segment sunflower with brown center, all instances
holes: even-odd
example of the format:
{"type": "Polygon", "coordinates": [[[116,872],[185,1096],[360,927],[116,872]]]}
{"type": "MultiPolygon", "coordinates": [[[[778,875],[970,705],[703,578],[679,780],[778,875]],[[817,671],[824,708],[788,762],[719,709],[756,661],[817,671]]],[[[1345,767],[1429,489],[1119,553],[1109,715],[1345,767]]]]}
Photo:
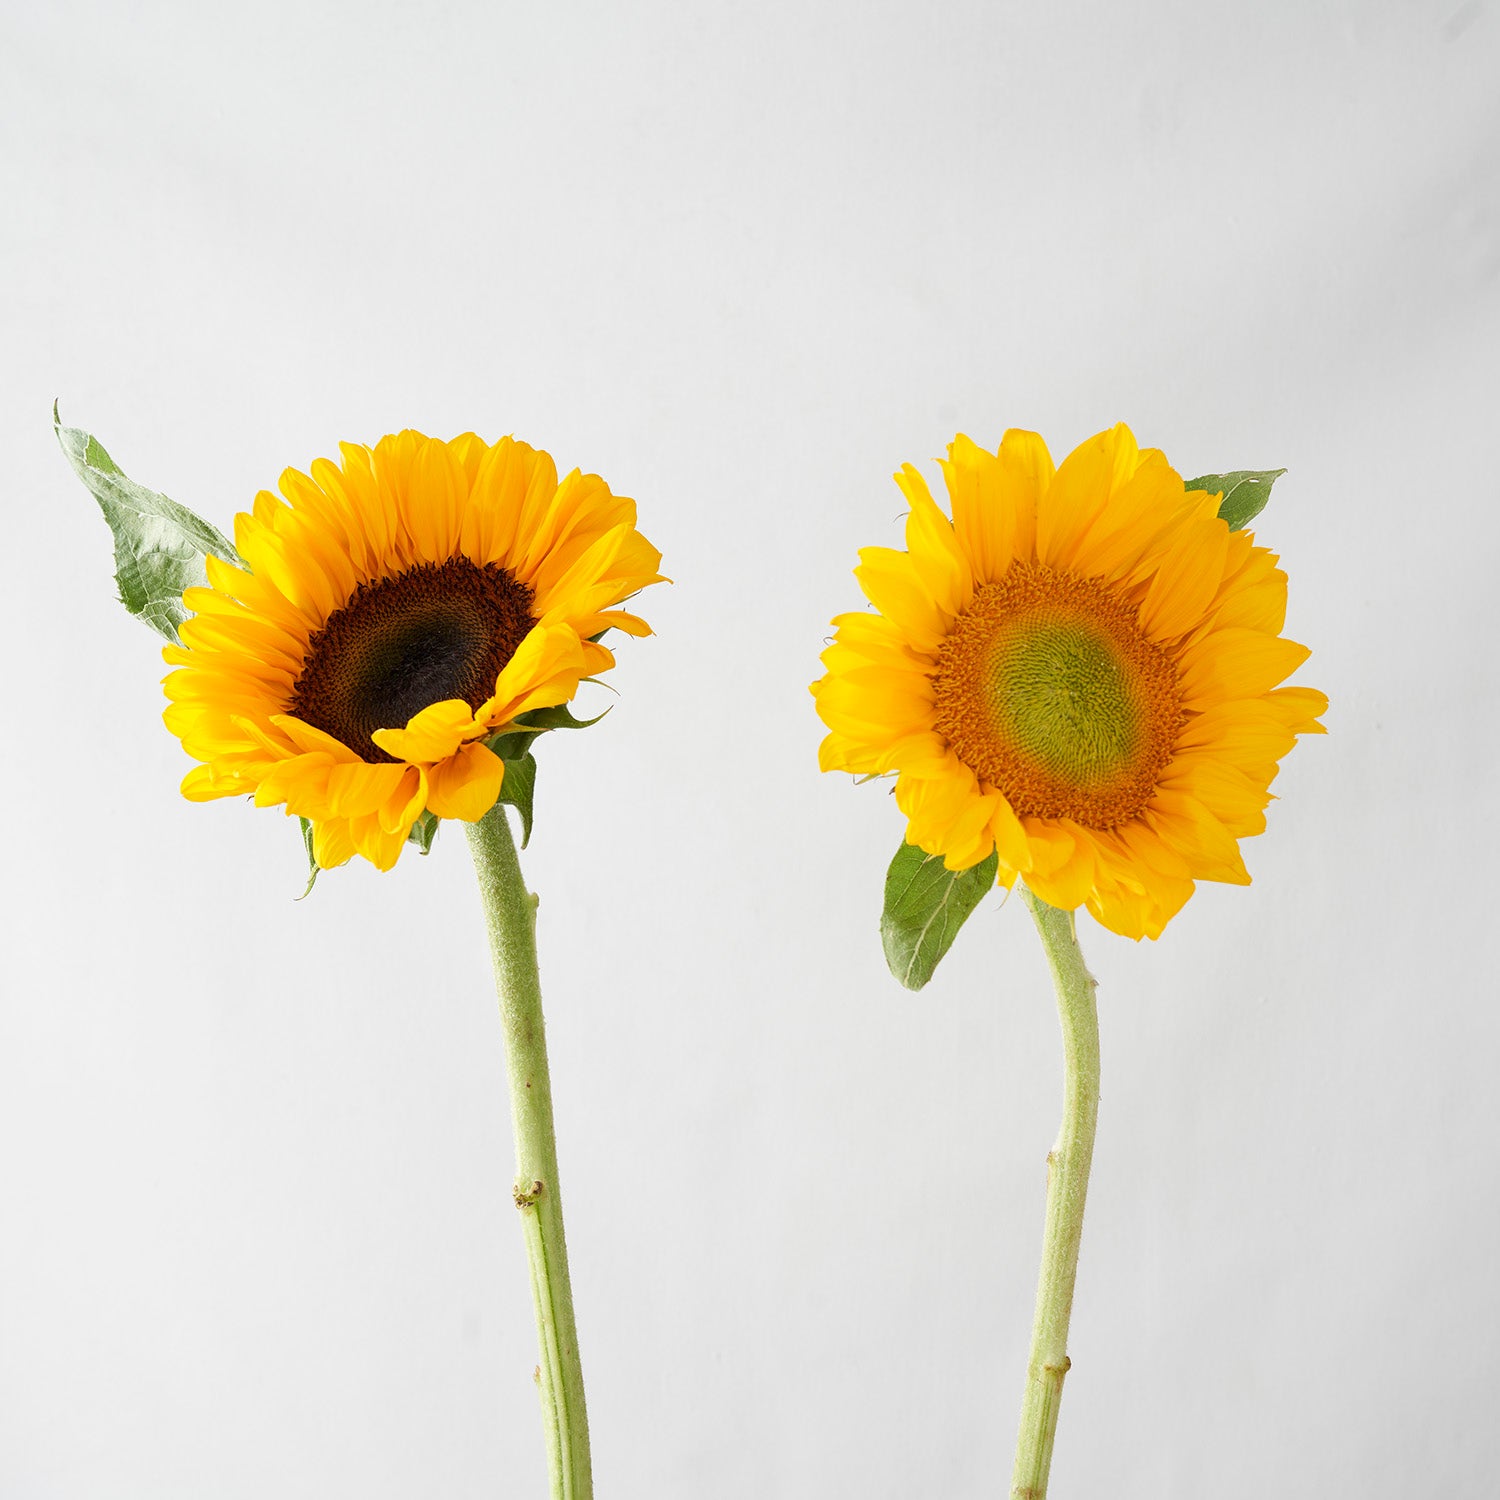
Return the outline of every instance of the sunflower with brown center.
{"type": "Polygon", "coordinates": [[[169,646],[166,723],[200,765],[183,782],[184,795],[198,801],[241,793],[311,820],[318,865],[333,868],[358,852],[382,869],[390,869],[420,814],[477,822],[499,798],[505,765],[484,742],[532,711],[569,702],[583,680],[613,666],[613,654],[596,638],[609,629],[649,635],[645,621],[613,607],[660,578],[658,551],[637,531],[635,502],[612,493],[600,477],[572,472],[560,482],[551,456],[507,437],[490,446],[470,432],[446,443],[408,430],[369,447],[341,444],[342,461],[317,460],[308,476],[290,468],[279,480],[283,500],[263,490],[250,513],[237,516],[233,541],[245,568],[209,557],[209,587],[186,590],[180,646],[169,646]]]}
{"type": "Polygon", "coordinates": [[[1128,937],[1158,936],[1201,879],[1249,883],[1236,840],[1263,831],[1269,785],[1298,734],[1317,732],[1327,699],[1314,689],[1279,686],[1310,654],[1282,636],[1287,583],[1274,555],[1219,518],[1220,496],[1189,490],[1158,450],[1140,450],[1123,424],[1080,445],[1058,468],[1038,435],[1012,429],[994,454],[959,435],[942,465],[953,517],[943,515],[912,465],[895,477],[910,503],[905,550],[863,548],[856,575],[877,613],[842,614],[813,692],[828,733],[819,752],[822,769],[897,775],[895,797],[908,822],[906,840],[961,871],[997,852],[1000,883],[1008,887],[1019,875],[1044,902],[1069,910],[1084,904],[1102,924],[1128,937]]]}

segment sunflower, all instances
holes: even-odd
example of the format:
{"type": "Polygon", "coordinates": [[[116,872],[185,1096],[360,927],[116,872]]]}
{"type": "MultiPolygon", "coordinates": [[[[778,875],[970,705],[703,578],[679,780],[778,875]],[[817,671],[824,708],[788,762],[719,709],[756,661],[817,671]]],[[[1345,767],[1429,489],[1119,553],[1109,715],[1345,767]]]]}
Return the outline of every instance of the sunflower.
{"type": "Polygon", "coordinates": [[[357,853],[389,870],[421,813],[476,822],[500,794],[505,763],[484,743],[528,712],[569,702],[582,680],[613,666],[614,657],[596,638],[611,628],[636,636],[651,633],[643,620],[612,607],[657,580],[660,555],[635,528],[636,506],[595,476],[573,472],[560,482],[551,456],[508,437],[490,446],[470,432],[447,443],[407,430],[368,447],[343,443],[341,463],[318,459],[308,475],[289,469],[279,479],[283,500],[262,490],[251,513],[237,515],[233,539],[244,568],[210,556],[207,587],[186,590],[181,645],[167,646],[167,725],[199,765],[182,782],[187,798],[205,800],[241,793],[311,820],[317,864],[333,868],[357,853]]]}
{"type": "Polygon", "coordinates": [[[1220,496],[1188,489],[1158,450],[1141,450],[1124,424],[1084,442],[1057,468],[1036,434],[1010,430],[994,454],[959,435],[942,465],[953,519],[939,509],[920,474],[909,464],[895,477],[910,503],[905,550],[863,548],[856,575],[877,612],[840,615],[813,694],[828,733],[819,752],[822,769],[896,776],[894,798],[908,820],[906,839],[959,872],[997,853],[1000,884],[1022,877],[1036,896],[1063,909],[1084,905],[1102,924],[1128,937],[1158,936],[1201,880],[1249,883],[1237,840],[1260,832],[1279,760],[1328,706],[1322,692],[1279,685],[1308,657],[1308,649],[1282,638],[1287,583],[1276,556],[1218,517],[1220,496]]]}

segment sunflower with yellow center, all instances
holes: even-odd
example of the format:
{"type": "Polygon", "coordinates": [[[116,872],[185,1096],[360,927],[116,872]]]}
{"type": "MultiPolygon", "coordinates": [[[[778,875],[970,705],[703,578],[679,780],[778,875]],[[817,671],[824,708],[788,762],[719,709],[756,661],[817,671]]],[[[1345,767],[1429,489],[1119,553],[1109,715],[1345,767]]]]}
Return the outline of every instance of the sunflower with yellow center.
{"type": "Polygon", "coordinates": [[[1104,925],[1128,937],[1157,937],[1200,880],[1249,883],[1237,840],[1264,830],[1270,783],[1298,735],[1317,731],[1328,700],[1314,689],[1280,686],[1310,653],[1282,635],[1287,583],[1274,555],[1219,517],[1220,495],[1188,489],[1158,450],[1141,450],[1124,424],[1084,442],[1056,468],[1040,436],[1011,429],[994,454],[959,435],[943,465],[952,518],[940,511],[920,474],[909,464],[895,477],[910,503],[905,550],[863,548],[856,577],[877,612],[840,615],[813,694],[828,733],[820,750],[822,769],[896,776],[895,799],[908,820],[906,839],[959,872],[997,853],[999,882],[1009,887],[1019,875],[1044,902],[1069,911],[1083,904],[1104,925]]]}
{"type": "Polygon", "coordinates": [[[580,683],[615,664],[599,636],[611,628],[639,636],[651,633],[644,620],[613,607],[657,580],[661,554],[636,530],[636,506],[596,476],[573,472],[560,481],[550,455],[507,437],[490,446],[470,432],[446,443],[408,430],[367,447],[341,444],[342,463],[317,460],[308,475],[289,469],[280,478],[281,499],[263,490],[250,513],[237,515],[233,540],[243,567],[209,556],[208,587],[186,589],[179,645],[167,646],[167,725],[199,765],[187,775],[182,792],[197,801],[244,793],[312,822],[316,863],[328,869],[359,853],[383,870],[392,867],[420,815],[478,821],[500,797],[505,764],[486,743],[530,712],[570,702],[580,683]]]}

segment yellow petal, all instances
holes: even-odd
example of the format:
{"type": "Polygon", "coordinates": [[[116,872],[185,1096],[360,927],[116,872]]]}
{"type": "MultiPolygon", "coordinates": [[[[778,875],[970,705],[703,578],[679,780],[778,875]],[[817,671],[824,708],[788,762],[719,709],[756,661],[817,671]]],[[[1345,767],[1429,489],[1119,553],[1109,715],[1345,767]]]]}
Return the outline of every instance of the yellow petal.
{"type": "Polygon", "coordinates": [[[954,534],[952,523],[936,506],[921,475],[909,463],[894,477],[911,505],[906,528],[907,549],[913,569],[925,592],[945,616],[952,618],[968,607],[973,591],[972,572],[954,534]]]}
{"type": "Polygon", "coordinates": [[[1155,572],[1139,612],[1140,625],[1153,640],[1162,642],[1184,634],[1203,620],[1220,586],[1228,556],[1231,535],[1226,524],[1215,516],[1209,521],[1183,526],[1155,572]]]}
{"type": "Polygon", "coordinates": [[[638,616],[623,611],[614,610],[599,612],[588,624],[591,628],[587,630],[587,635],[597,634],[601,630],[614,628],[634,637],[649,637],[654,633],[648,623],[638,616]]]}
{"type": "Polygon", "coordinates": [[[896,624],[915,649],[935,652],[951,628],[951,616],[944,612],[928,591],[907,553],[881,547],[868,547],[860,550],[860,565],[853,571],[866,595],[880,612],[896,624]]]}
{"type": "Polygon", "coordinates": [[[314,824],[314,856],[318,866],[324,869],[331,869],[343,865],[356,853],[347,819],[327,819],[314,824]]]}
{"type": "Polygon", "coordinates": [[[351,762],[359,759],[355,752],[334,737],[294,716],[285,714],[273,714],[268,721],[282,732],[299,751],[324,753],[336,761],[351,762]]]}
{"type": "Polygon", "coordinates": [[[1137,891],[1123,884],[1109,882],[1108,877],[1102,873],[1094,894],[1087,903],[1088,909],[1103,926],[1119,935],[1136,940],[1159,937],[1168,921],[1178,912],[1195,888],[1190,879],[1157,874],[1151,881],[1149,890],[1137,891]]]}
{"type": "Polygon", "coordinates": [[[378,747],[398,759],[413,764],[430,764],[453,754],[464,741],[483,735],[486,731],[485,725],[476,721],[474,710],[462,699],[449,699],[432,704],[413,715],[404,728],[379,729],[373,732],[371,738],[378,747]]]}
{"type": "Polygon", "coordinates": [[[496,804],[502,786],[504,763],[483,744],[473,744],[464,747],[455,755],[433,767],[428,774],[428,807],[436,816],[476,823],[496,804]]]}
{"type": "Polygon", "coordinates": [[[389,833],[399,833],[404,839],[426,804],[429,787],[427,771],[422,767],[406,766],[392,793],[376,810],[382,829],[389,833]]]}
{"type": "Polygon", "coordinates": [[[1179,692],[1186,709],[1204,709],[1231,699],[1254,698],[1269,691],[1299,667],[1311,655],[1307,648],[1289,640],[1239,628],[1214,632],[1188,646],[1179,660],[1179,692]]]}
{"type": "Polygon", "coordinates": [[[383,828],[376,813],[349,820],[350,836],[357,851],[382,871],[387,871],[394,866],[406,841],[406,830],[393,832],[383,828]]]}
{"type": "Polygon", "coordinates": [[[1076,549],[1092,523],[1109,501],[1112,491],[1134,473],[1140,458],[1133,436],[1123,423],[1093,437],[1078,446],[1058,468],[1037,507],[1036,554],[1039,561],[1052,566],[1071,567],[1076,549]]]}
{"type": "Polygon", "coordinates": [[[1032,863],[1031,847],[1022,824],[1003,795],[997,794],[997,802],[991,814],[990,831],[1002,865],[1016,873],[1025,875],[1032,863]]]}
{"type": "Polygon", "coordinates": [[[1006,471],[999,457],[982,449],[961,433],[949,447],[949,459],[941,464],[950,500],[955,538],[968,562],[971,575],[976,583],[996,582],[1005,575],[1016,555],[1017,505],[1029,505],[1028,529],[1034,522],[1035,498],[1018,498],[1015,485],[1006,486],[1006,471]]]}
{"type": "Polygon", "coordinates": [[[181,784],[182,795],[190,801],[207,801],[254,790],[254,781],[248,778],[220,773],[209,765],[198,765],[186,774],[181,784]]]}
{"type": "Polygon", "coordinates": [[[355,763],[332,767],[328,777],[328,814],[350,819],[378,812],[388,802],[396,797],[403,780],[410,768],[400,764],[381,763],[377,764],[355,763]]]}
{"type": "Polygon", "coordinates": [[[267,807],[285,803],[288,813],[314,818],[326,815],[330,811],[328,783],[334,767],[327,757],[311,754],[286,759],[265,767],[259,777],[254,796],[256,807],[267,807]]]}
{"type": "Polygon", "coordinates": [[[480,564],[493,562],[505,565],[518,561],[516,541],[517,531],[532,475],[541,460],[535,448],[505,436],[481,460],[471,489],[471,502],[465,513],[461,542],[464,554],[480,564]]]}
{"type": "Polygon", "coordinates": [[[1047,446],[1037,433],[1019,429],[1010,429],[1005,432],[997,455],[1000,472],[1000,486],[1013,518],[1012,544],[1015,556],[1029,560],[1036,556],[1037,516],[1056,474],[1047,446]]]}
{"type": "Polygon", "coordinates": [[[1027,886],[1043,900],[1060,909],[1072,910],[1081,905],[1093,888],[1096,862],[1093,842],[1087,831],[1069,819],[1043,819],[1028,816],[1022,820],[1031,848],[1032,866],[1025,876],[1027,886]]]}
{"type": "Polygon", "coordinates": [[[1143,567],[1153,570],[1187,511],[1180,477],[1156,450],[1147,450],[1134,474],[1111,492],[1108,502],[1073,545],[1073,568],[1083,575],[1119,581],[1143,567]]]}
{"type": "Polygon", "coordinates": [[[1296,734],[1327,732],[1316,719],[1328,711],[1329,703],[1326,695],[1319,690],[1300,687],[1281,687],[1268,694],[1266,700],[1296,734]]]}
{"type": "Polygon", "coordinates": [[[1249,879],[1236,840],[1219,820],[1198,800],[1184,792],[1160,788],[1141,818],[1166,846],[1183,857],[1195,879],[1208,879],[1238,884],[1249,884],[1249,879]]]}
{"type": "Polygon", "coordinates": [[[539,624],[524,639],[497,679],[495,694],[480,709],[475,717],[489,726],[499,726],[532,709],[554,706],[571,700],[588,668],[588,657],[576,632],[566,625],[539,624]]]}

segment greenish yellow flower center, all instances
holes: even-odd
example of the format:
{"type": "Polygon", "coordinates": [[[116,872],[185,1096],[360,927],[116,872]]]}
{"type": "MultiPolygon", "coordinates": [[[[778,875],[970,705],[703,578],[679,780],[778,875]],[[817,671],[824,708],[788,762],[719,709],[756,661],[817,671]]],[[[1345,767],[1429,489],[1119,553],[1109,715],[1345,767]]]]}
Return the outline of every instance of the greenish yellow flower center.
{"type": "Polygon", "coordinates": [[[421,564],[394,576],[365,583],[312,635],[287,711],[342,742],[368,762],[388,762],[394,759],[370,740],[375,729],[404,727],[416,713],[436,702],[460,698],[476,710],[494,693],[497,676],[535,623],[531,613],[532,591],[496,564],[478,565],[461,556],[439,564],[421,564]]]}
{"type": "Polygon", "coordinates": [[[1017,561],[1001,581],[980,586],[941,649],[934,681],[938,729],[982,781],[1002,792],[1018,814],[1070,818],[1095,830],[1115,827],[1142,811],[1170,759],[1183,718],[1174,667],[1167,653],[1143,635],[1135,608],[1102,583],[1047,566],[1017,561]]]}
{"type": "Polygon", "coordinates": [[[1141,714],[1124,666],[1109,640],[1088,622],[1038,613],[1015,620],[997,639],[989,659],[991,711],[996,729],[1021,751],[1050,772],[1081,785],[1096,783],[1126,766],[1139,740],[1141,714]]]}

